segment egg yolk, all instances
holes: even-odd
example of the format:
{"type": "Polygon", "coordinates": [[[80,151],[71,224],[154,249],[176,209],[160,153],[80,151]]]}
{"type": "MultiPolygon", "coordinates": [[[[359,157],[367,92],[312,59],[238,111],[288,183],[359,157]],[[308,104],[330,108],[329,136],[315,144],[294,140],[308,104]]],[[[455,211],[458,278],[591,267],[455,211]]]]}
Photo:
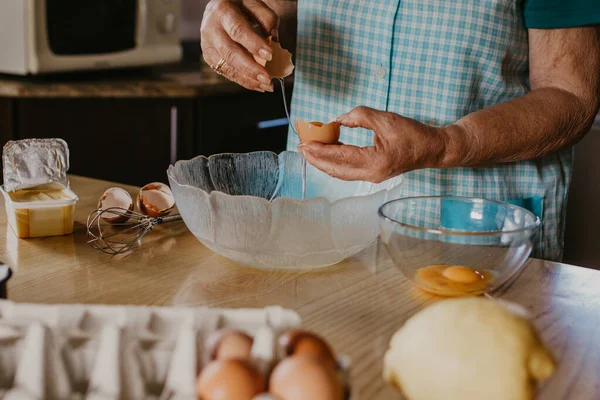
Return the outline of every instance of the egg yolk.
{"type": "Polygon", "coordinates": [[[484,270],[476,270],[463,266],[436,265],[433,265],[416,270],[416,279],[420,284],[421,289],[437,295],[448,296],[475,295],[484,293],[488,285],[493,280],[493,275],[490,271],[484,270]]]}

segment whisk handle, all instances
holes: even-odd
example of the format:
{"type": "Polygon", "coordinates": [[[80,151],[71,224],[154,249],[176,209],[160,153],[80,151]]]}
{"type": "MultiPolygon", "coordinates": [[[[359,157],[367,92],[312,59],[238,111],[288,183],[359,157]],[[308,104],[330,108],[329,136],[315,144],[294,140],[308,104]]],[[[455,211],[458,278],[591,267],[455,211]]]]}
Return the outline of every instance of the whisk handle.
{"type": "Polygon", "coordinates": [[[182,220],[181,214],[180,216],[179,214],[177,215],[162,217],[158,218],[157,220],[157,224],[161,224],[175,221],[182,220]]]}

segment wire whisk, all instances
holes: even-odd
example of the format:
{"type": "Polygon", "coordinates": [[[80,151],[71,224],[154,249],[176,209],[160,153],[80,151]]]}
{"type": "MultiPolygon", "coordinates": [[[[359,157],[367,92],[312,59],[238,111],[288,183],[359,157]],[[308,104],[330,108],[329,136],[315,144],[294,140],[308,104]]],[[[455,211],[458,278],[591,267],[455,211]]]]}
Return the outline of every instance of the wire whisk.
{"type": "Polygon", "coordinates": [[[166,223],[181,220],[181,216],[177,215],[162,217],[151,217],[118,207],[94,210],[88,217],[87,222],[87,235],[88,239],[87,243],[94,248],[98,249],[108,254],[119,254],[124,253],[131,249],[134,245],[138,244],[144,235],[150,231],[156,226],[166,223]],[[118,218],[124,221],[116,223],[107,221],[111,219],[114,220],[118,218]]]}

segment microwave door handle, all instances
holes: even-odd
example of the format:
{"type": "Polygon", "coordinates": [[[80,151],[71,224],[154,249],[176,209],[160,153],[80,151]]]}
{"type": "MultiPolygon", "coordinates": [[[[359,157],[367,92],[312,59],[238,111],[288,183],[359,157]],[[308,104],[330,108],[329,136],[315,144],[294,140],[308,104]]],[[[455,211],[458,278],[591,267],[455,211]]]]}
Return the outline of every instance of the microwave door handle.
{"type": "Polygon", "coordinates": [[[138,0],[138,22],[137,43],[138,47],[144,44],[146,37],[148,16],[147,18],[148,11],[147,4],[147,0],[138,0]]]}

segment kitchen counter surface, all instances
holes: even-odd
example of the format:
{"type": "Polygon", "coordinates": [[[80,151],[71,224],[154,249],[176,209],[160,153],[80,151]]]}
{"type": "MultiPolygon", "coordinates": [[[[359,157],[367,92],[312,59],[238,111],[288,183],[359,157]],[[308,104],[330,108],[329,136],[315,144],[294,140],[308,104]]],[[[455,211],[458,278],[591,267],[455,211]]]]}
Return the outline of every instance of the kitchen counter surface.
{"type": "MultiPolygon", "coordinates": [[[[0,255],[16,271],[9,285],[9,299],[24,302],[55,303],[89,303],[231,307],[260,307],[277,304],[296,310],[303,318],[303,325],[325,336],[338,352],[349,355],[352,360],[352,387],[360,399],[400,399],[399,395],[381,380],[382,356],[393,333],[416,311],[438,299],[416,289],[393,265],[381,245],[376,245],[347,261],[322,270],[298,272],[258,271],[239,266],[213,253],[198,242],[180,222],[156,228],[132,254],[111,257],[86,245],[85,220],[97,200],[110,183],[78,177],[71,177],[72,188],[81,197],[77,206],[75,234],[71,236],[40,239],[18,240],[7,225],[5,213],[0,216],[0,255]]],[[[600,388],[600,271],[531,259],[519,277],[494,294],[503,299],[517,301],[529,309],[544,339],[560,362],[558,372],[542,386],[539,399],[598,399],[600,388]]],[[[134,194],[136,188],[126,187],[134,194]]]]}
{"type": "Polygon", "coordinates": [[[244,92],[244,88],[214,73],[204,61],[188,62],[179,64],[149,69],[140,69],[113,71],[102,71],[56,75],[20,77],[0,74],[0,97],[13,98],[189,98],[202,97],[218,94],[244,92]]]}

